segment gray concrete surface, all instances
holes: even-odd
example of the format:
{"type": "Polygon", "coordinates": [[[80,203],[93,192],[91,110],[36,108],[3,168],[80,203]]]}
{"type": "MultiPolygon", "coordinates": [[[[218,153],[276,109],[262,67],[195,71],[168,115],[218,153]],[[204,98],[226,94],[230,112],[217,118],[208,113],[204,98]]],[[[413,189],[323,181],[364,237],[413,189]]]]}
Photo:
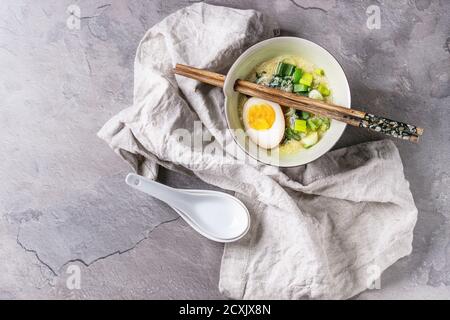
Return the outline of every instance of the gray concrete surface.
{"type": "MultiPolygon", "coordinates": [[[[165,205],[131,191],[122,181],[129,168],[95,134],[106,120],[132,102],[133,59],[135,50],[145,31],[173,11],[190,4],[187,0],[79,1],[73,0],[49,1],[1,0],[0,6],[0,151],[3,157],[0,168],[0,298],[36,298],[117,298],[222,298],[217,288],[222,247],[196,234],[165,205]],[[76,4],[81,10],[80,28],[70,29],[66,24],[68,6],[76,4]],[[79,267],[81,278],[79,290],[67,285],[74,265],[79,267]]],[[[354,106],[424,126],[427,132],[419,145],[397,141],[419,213],[411,255],[399,261],[381,276],[381,289],[367,291],[356,298],[362,299],[429,298],[450,298],[450,247],[449,178],[450,28],[450,2],[442,0],[366,1],[306,0],[252,1],[219,1],[206,2],[247,9],[254,8],[278,18],[284,34],[307,38],[324,46],[338,58],[349,78],[354,106]],[[380,29],[368,29],[366,8],[377,4],[381,14],[380,29]]],[[[163,170],[159,179],[171,185],[192,188],[211,188],[199,180],[163,170]]],[[[348,128],[336,148],[382,137],[362,130],[348,128]]]]}

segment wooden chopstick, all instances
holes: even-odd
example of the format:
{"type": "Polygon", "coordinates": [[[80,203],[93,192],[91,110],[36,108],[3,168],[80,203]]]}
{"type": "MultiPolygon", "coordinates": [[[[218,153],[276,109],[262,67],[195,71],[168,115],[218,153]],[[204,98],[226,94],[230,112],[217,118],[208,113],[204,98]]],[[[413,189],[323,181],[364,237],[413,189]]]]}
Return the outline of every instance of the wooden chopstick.
{"type": "MultiPolygon", "coordinates": [[[[263,91],[259,91],[253,87],[246,84],[249,81],[238,80],[235,85],[235,90],[246,95],[257,97],[264,99],[273,101],[285,106],[291,106],[300,110],[318,114],[319,113],[314,107],[295,101],[290,100],[284,97],[273,96],[269,93],[263,91]]],[[[209,84],[219,87],[223,87],[225,79],[224,75],[213,72],[184,65],[177,64],[174,70],[174,73],[197,80],[209,84]]],[[[345,118],[337,113],[325,110],[320,112],[322,116],[332,117],[337,120],[353,125],[358,125],[358,122],[350,118],[345,118]]],[[[276,92],[281,91],[274,89],[276,92]]]]}
{"type": "MultiPolygon", "coordinates": [[[[241,88],[246,88],[258,91],[262,91],[272,95],[280,96],[296,101],[307,104],[309,104],[329,110],[356,117],[363,118],[365,113],[360,111],[322,102],[318,100],[314,100],[306,97],[276,89],[264,86],[259,85],[248,81],[242,80],[237,80],[236,84],[241,88]]],[[[225,76],[217,73],[206,70],[200,69],[185,65],[181,64],[176,64],[175,71],[176,73],[181,74],[177,71],[184,72],[184,75],[190,74],[194,74],[198,76],[207,77],[211,79],[211,81],[217,81],[217,85],[219,81],[225,81],[225,76]]]]}
{"type": "MultiPolygon", "coordinates": [[[[237,80],[234,86],[234,90],[243,94],[269,100],[280,104],[280,105],[292,107],[300,110],[322,115],[348,124],[353,126],[365,128],[409,141],[418,142],[419,136],[423,134],[423,129],[418,127],[401,122],[392,120],[353,109],[346,108],[338,105],[326,103],[322,101],[311,99],[307,97],[260,85],[244,80],[237,80]]],[[[173,73],[194,79],[219,87],[223,87],[225,79],[224,75],[209,71],[181,64],[176,64],[173,73]]]]}

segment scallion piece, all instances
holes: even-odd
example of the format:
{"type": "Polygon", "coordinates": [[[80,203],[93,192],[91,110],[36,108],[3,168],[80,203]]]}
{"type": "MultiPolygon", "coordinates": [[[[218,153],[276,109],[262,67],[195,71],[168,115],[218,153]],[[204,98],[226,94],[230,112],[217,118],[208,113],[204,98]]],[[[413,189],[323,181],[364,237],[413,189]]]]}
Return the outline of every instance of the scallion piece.
{"type": "Polygon", "coordinates": [[[307,122],[308,127],[313,131],[316,131],[318,127],[314,121],[312,120],[314,119],[308,119],[307,122]]]}
{"type": "Polygon", "coordinates": [[[296,119],[295,121],[294,130],[300,132],[306,132],[307,130],[307,125],[306,120],[296,119]]]}
{"type": "Polygon", "coordinates": [[[285,139],[287,140],[291,140],[293,139],[298,141],[302,138],[300,134],[299,134],[294,130],[289,127],[286,127],[285,132],[285,139]]]}
{"type": "Polygon", "coordinates": [[[302,69],[298,68],[296,68],[292,77],[293,82],[294,84],[298,84],[301,78],[303,73],[302,69]]]}
{"type": "Polygon", "coordinates": [[[311,86],[313,79],[313,75],[310,73],[303,73],[303,74],[299,82],[299,83],[309,87],[311,86]]]}
{"type": "Polygon", "coordinates": [[[275,74],[276,75],[283,77],[290,76],[292,76],[295,71],[295,67],[296,68],[294,65],[282,62],[279,62],[276,69],[275,74]]]}
{"type": "Polygon", "coordinates": [[[317,89],[323,96],[327,96],[330,95],[330,91],[325,84],[321,83],[320,83],[317,88],[317,89]]]}
{"type": "Polygon", "coordinates": [[[310,133],[300,141],[303,143],[304,148],[309,148],[318,142],[319,137],[317,132],[310,132],[310,133]]]}
{"type": "Polygon", "coordinates": [[[320,76],[323,76],[325,73],[323,69],[319,68],[318,68],[314,70],[314,73],[320,76]]]}
{"type": "Polygon", "coordinates": [[[324,131],[328,130],[328,127],[326,123],[324,123],[320,126],[319,130],[324,132],[324,131]]]}
{"type": "Polygon", "coordinates": [[[292,76],[294,73],[296,68],[295,65],[289,64],[284,64],[286,65],[284,73],[284,76],[292,76]]]}
{"type": "Polygon", "coordinates": [[[278,76],[282,76],[283,67],[283,63],[281,62],[280,61],[277,65],[277,67],[276,67],[274,75],[278,76]]]}
{"type": "Polygon", "coordinates": [[[306,120],[310,117],[310,113],[305,111],[302,111],[301,114],[301,118],[305,120],[306,120]]]}
{"type": "Polygon", "coordinates": [[[309,88],[308,86],[301,84],[295,84],[293,90],[295,92],[308,92],[309,88]]]}

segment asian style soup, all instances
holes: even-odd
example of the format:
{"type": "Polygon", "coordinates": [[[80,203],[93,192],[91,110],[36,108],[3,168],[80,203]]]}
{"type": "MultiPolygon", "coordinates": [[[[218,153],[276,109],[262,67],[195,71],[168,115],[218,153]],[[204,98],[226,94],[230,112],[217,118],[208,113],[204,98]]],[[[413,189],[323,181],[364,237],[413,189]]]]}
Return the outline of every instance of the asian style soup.
{"type": "MultiPolygon", "coordinates": [[[[283,106],[273,102],[240,94],[238,102],[238,109],[240,118],[250,139],[258,145],[267,149],[279,147],[280,154],[292,154],[315,145],[330,127],[330,119],[325,117],[283,106]]],[[[254,68],[246,80],[256,83],[305,96],[314,99],[318,99],[331,102],[332,97],[324,70],[315,66],[298,56],[290,55],[282,55],[263,62],[254,68]]]]}

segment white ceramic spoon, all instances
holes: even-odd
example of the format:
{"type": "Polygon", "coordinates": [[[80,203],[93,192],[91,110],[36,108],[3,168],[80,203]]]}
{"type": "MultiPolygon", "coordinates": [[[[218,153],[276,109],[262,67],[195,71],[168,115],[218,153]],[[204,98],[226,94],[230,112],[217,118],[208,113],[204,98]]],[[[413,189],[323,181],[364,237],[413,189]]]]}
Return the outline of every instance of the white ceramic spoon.
{"type": "Polygon", "coordinates": [[[242,202],[236,198],[226,193],[209,190],[196,190],[178,189],[167,186],[136,174],[131,173],[126,176],[126,183],[136,189],[152,196],[164,202],[173,208],[191,227],[204,236],[214,241],[221,242],[229,242],[237,240],[244,236],[248,231],[250,224],[250,218],[248,210],[242,202]]]}

